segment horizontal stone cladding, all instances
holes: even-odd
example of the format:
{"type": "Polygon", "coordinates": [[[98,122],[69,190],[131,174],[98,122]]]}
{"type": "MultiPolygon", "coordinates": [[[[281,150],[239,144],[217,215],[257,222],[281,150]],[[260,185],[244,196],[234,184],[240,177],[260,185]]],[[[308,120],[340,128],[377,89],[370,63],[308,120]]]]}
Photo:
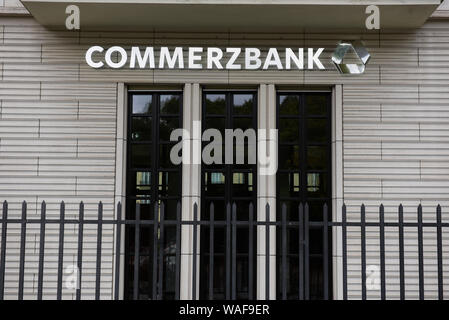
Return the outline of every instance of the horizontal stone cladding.
{"type": "MultiPolygon", "coordinates": [[[[113,218],[115,197],[117,89],[119,83],[180,85],[187,83],[198,83],[209,86],[222,85],[232,87],[241,85],[276,84],[282,88],[291,85],[308,87],[342,85],[343,124],[343,197],[348,206],[348,218],[357,220],[360,203],[367,205],[367,220],[377,220],[379,203],[385,204],[386,221],[396,221],[397,207],[402,202],[406,221],[416,221],[416,206],[421,203],[424,207],[424,221],[434,221],[436,203],[443,205],[443,221],[449,205],[449,21],[433,20],[416,30],[303,30],[283,34],[211,32],[186,33],[151,30],[147,32],[115,31],[104,32],[50,31],[40,26],[30,17],[0,17],[0,200],[9,200],[12,216],[19,217],[21,201],[27,200],[30,214],[38,218],[40,202],[46,200],[49,216],[57,215],[60,200],[66,201],[68,215],[74,217],[80,200],[86,202],[86,216],[95,217],[97,201],[103,201],[105,218],[113,218]],[[92,69],[85,63],[84,54],[93,44],[107,47],[118,45],[129,49],[133,46],[147,46],[256,47],[266,51],[269,47],[326,47],[322,57],[327,71],[286,70],[172,70],[92,69]],[[360,76],[341,76],[329,62],[332,51],[338,40],[362,39],[372,56],[365,74],[360,76]]],[[[360,298],[360,230],[349,228],[348,290],[349,298],[360,298]]],[[[387,298],[399,298],[397,229],[387,227],[387,298]]],[[[406,236],[406,256],[407,298],[418,298],[418,263],[416,245],[417,230],[409,230],[406,236]]],[[[436,272],[436,233],[425,231],[424,241],[426,298],[437,297],[436,272]]],[[[26,244],[30,261],[25,270],[27,282],[25,298],[36,298],[39,229],[30,229],[26,244]]],[[[112,298],[113,251],[114,231],[105,227],[103,243],[105,247],[102,271],[102,298],[112,298]]],[[[17,297],[17,261],[7,256],[6,298],[17,297]]],[[[378,229],[367,229],[367,250],[368,264],[378,264],[378,229]]],[[[54,298],[56,260],[55,251],[50,251],[48,282],[44,290],[44,298],[54,298]]],[[[87,259],[83,267],[88,281],[82,298],[93,298],[95,259],[87,259]]],[[[8,232],[8,250],[18,250],[20,225],[11,225],[8,232]]],[[[449,282],[449,249],[444,254],[444,281],[449,282]]],[[[90,235],[85,244],[94,248],[96,229],[84,231],[90,235]]],[[[67,251],[67,261],[76,261],[76,251],[67,251]]],[[[379,291],[368,291],[368,298],[379,298],[379,291]]],[[[49,244],[57,242],[57,232],[48,237],[49,244]]],[[[70,234],[76,242],[77,229],[71,229],[70,234]]],[[[443,242],[447,243],[449,235],[443,232],[443,242]]],[[[65,293],[64,298],[74,298],[73,293],[65,293]]],[[[94,251],[85,253],[93,257],[94,251]]]]}

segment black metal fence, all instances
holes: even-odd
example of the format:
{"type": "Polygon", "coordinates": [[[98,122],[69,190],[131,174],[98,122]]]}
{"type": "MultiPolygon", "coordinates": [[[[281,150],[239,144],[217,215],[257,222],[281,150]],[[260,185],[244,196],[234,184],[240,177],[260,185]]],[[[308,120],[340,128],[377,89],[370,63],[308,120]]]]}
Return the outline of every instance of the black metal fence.
{"type": "MultiPolygon", "coordinates": [[[[328,245],[331,228],[340,228],[342,244],[343,299],[348,299],[348,227],[358,227],[360,231],[361,299],[367,299],[367,276],[366,227],[375,227],[379,229],[380,293],[381,299],[386,299],[386,288],[385,227],[394,227],[398,229],[399,258],[397,262],[399,266],[399,277],[400,299],[405,299],[405,287],[404,228],[415,228],[418,233],[419,298],[424,299],[425,280],[424,275],[423,230],[433,228],[437,235],[437,262],[438,298],[443,300],[443,251],[442,228],[449,227],[449,223],[442,223],[441,205],[436,207],[436,222],[423,222],[423,210],[420,204],[417,209],[417,222],[404,222],[404,213],[403,206],[399,205],[397,222],[385,222],[384,206],[380,205],[378,222],[367,222],[364,204],[360,209],[360,220],[348,222],[346,205],[342,205],[342,221],[328,221],[328,205],[323,205],[323,221],[309,221],[309,207],[307,203],[298,205],[298,221],[287,221],[287,208],[285,204],[281,205],[281,220],[273,221],[270,217],[270,205],[265,205],[265,221],[258,221],[254,217],[254,206],[250,204],[248,210],[248,219],[238,221],[236,204],[226,204],[226,220],[214,220],[214,203],[210,207],[209,220],[198,220],[198,205],[194,204],[192,220],[181,220],[181,203],[177,204],[176,220],[166,220],[164,203],[154,205],[154,218],[150,220],[141,220],[140,205],[136,205],[136,216],[134,220],[122,219],[122,207],[120,201],[117,205],[117,217],[112,219],[103,219],[103,203],[98,203],[98,217],[94,219],[84,219],[84,203],[80,202],[78,219],[65,219],[65,202],[60,203],[60,219],[47,219],[46,214],[46,203],[42,201],[40,218],[36,219],[27,218],[27,204],[23,201],[21,218],[8,218],[8,203],[4,201],[1,222],[0,270],[0,300],[4,299],[6,258],[7,254],[7,230],[9,224],[20,224],[21,228],[20,234],[18,299],[24,299],[25,266],[26,254],[25,248],[28,225],[40,225],[37,294],[37,300],[42,299],[43,295],[46,227],[51,224],[59,226],[59,237],[56,300],[62,299],[64,243],[64,229],[69,225],[78,225],[77,265],[80,283],[82,283],[84,225],[97,225],[95,299],[100,299],[101,287],[102,237],[104,225],[113,225],[115,229],[115,265],[113,299],[119,299],[122,225],[131,225],[135,227],[133,290],[132,297],[137,300],[139,296],[140,227],[153,226],[153,252],[152,279],[156,279],[152,284],[152,299],[163,299],[163,271],[164,251],[161,246],[164,242],[164,231],[167,226],[176,226],[175,283],[175,299],[180,299],[181,227],[187,224],[193,228],[192,257],[198,257],[198,233],[203,225],[209,228],[209,250],[208,299],[214,299],[214,229],[225,227],[226,256],[225,298],[233,300],[237,298],[236,291],[237,228],[248,228],[248,299],[255,299],[253,235],[261,228],[265,230],[265,290],[264,297],[270,297],[270,239],[273,226],[280,236],[281,246],[277,253],[280,258],[279,275],[280,299],[287,299],[287,287],[295,284],[288,283],[289,279],[287,269],[287,234],[289,230],[296,230],[298,234],[298,300],[309,299],[310,268],[309,253],[310,242],[309,231],[311,227],[320,228],[322,232],[322,285],[323,299],[329,299],[331,295],[329,283],[329,262],[332,256],[328,245]]],[[[192,299],[198,299],[197,281],[198,271],[197,259],[193,259],[191,295],[192,299]]],[[[76,300],[82,299],[82,285],[76,289],[76,300]]]]}

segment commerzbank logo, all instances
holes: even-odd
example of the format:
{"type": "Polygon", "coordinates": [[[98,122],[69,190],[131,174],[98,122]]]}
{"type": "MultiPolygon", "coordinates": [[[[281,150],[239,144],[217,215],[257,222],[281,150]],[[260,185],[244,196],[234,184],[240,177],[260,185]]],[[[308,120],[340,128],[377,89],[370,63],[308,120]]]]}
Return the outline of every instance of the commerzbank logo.
{"type": "Polygon", "coordinates": [[[370,58],[370,54],[365,47],[362,41],[340,41],[332,55],[332,60],[338,71],[342,74],[364,74],[366,66],[370,58]],[[347,54],[351,52],[355,54],[357,62],[349,63],[345,63],[344,59],[347,54]]]}
{"type": "MultiPolygon", "coordinates": [[[[326,48],[285,48],[281,49],[275,48],[249,48],[229,47],[225,48],[213,47],[143,47],[133,46],[129,48],[114,46],[107,48],[98,45],[90,47],[86,52],[85,59],[87,64],[91,67],[97,69],[107,67],[114,69],[126,68],[133,69],[176,69],[199,70],[326,70],[322,60],[322,55],[326,48]]],[[[363,74],[370,57],[369,53],[360,41],[340,41],[334,51],[331,60],[341,74],[363,74]],[[355,54],[359,61],[349,63],[345,62],[345,58],[352,50],[355,54]]]]}

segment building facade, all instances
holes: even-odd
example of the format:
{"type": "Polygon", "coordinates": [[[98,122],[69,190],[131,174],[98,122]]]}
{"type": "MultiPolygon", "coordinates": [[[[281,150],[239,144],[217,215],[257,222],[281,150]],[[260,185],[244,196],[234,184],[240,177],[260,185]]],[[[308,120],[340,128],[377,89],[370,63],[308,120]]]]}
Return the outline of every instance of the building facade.
{"type": "MultiPolygon", "coordinates": [[[[137,203],[141,220],[155,220],[154,203],[163,204],[166,219],[176,220],[179,202],[183,220],[193,220],[196,203],[198,220],[211,221],[210,206],[214,203],[214,220],[227,221],[227,204],[236,204],[237,220],[249,220],[249,206],[253,206],[254,221],[266,221],[266,204],[270,221],[281,221],[284,203],[289,223],[299,222],[298,205],[308,202],[310,223],[323,221],[323,204],[329,208],[328,221],[342,222],[342,205],[346,203],[348,220],[360,220],[360,204],[366,205],[366,221],[378,221],[380,203],[385,207],[385,221],[397,221],[398,205],[403,204],[405,222],[416,222],[417,205],[423,205],[423,222],[435,222],[435,206],[442,205],[443,222],[449,206],[449,14],[449,5],[435,1],[389,1],[372,1],[381,7],[381,30],[367,30],[364,26],[366,4],[354,5],[349,1],[285,2],[270,6],[263,1],[246,1],[243,8],[213,1],[200,1],[203,7],[160,1],[147,1],[119,6],[118,1],[98,1],[95,5],[80,1],[81,30],[66,30],[66,1],[16,1],[0,0],[0,199],[8,201],[8,218],[21,218],[22,201],[26,201],[28,218],[40,219],[42,200],[46,203],[46,218],[59,218],[61,201],[65,201],[65,217],[77,220],[81,200],[84,204],[84,218],[96,219],[98,202],[103,202],[103,219],[117,219],[117,202],[123,203],[121,217],[135,221],[137,203]],[[173,129],[183,128],[192,133],[188,147],[193,157],[203,150],[209,140],[194,135],[198,122],[201,133],[208,129],[278,129],[278,135],[262,140],[274,144],[278,171],[262,176],[259,164],[172,164],[169,154],[176,143],[169,138],[173,129]],[[207,48],[258,48],[264,58],[270,48],[277,48],[283,65],[251,70],[244,68],[180,68],[158,67],[162,46],[173,52],[174,48],[203,48],[203,59],[207,48]],[[332,54],[341,41],[361,41],[371,57],[362,75],[341,75],[332,62],[332,54]],[[155,67],[107,66],[106,51],[116,45],[131,55],[131,47],[155,48],[155,67]],[[286,48],[305,48],[304,69],[284,66],[286,48]],[[310,64],[307,48],[324,49],[320,57],[324,70],[310,64]],[[86,52],[95,45],[104,49],[91,57],[104,66],[95,69],[86,62],[86,52]],[[349,9],[345,22],[332,14],[349,9]],[[147,20],[145,5],[154,13],[147,20]],[[231,15],[236,20],[222,24],[231,15]],[[255,16],[245,16],[255,10],[255,16]]],[[[175,298],[175,286],[181,299],[209,298],[210,244],[215,245],[212,299],[227,299],[226,229],[216,228],[215,241],[209,242],[210,227],[202,226],[195,234],[191,225],[182,225],[178,248],[175,227],[166,226],[163,258],[156,274],[150,273],[158,249],[152,228],[140,228],[138,298],[151,299],[155,279],[160,278],[163,298],[175,298]],[[179,250],[180,274],[175,276],[174,258],[179,250]]],[[[230,270],[229,277],[236,276],[236,298],[276,299],[282,296],[279,255],[285,244],[272,225],[268,243],[264,227],[257,227],[252,234],[243,229],[237,232],[235,269],[230,270]],[[253,244],[253,263],[249,262],[248,242],[253,244]]],[[[117,289],[120,298],[132,299],[135,288],[136,229],[131,225],[123,226],[117,288],[116,230],[113,224],[104,224],[101,245],[100,299],[112,299],[117,289]]],[[[324,266],[322,229],[309,229],[307,298],[323,299],[323,282],[328,281],[328,298],[343,299],[342,230],[332,226],[328,235],[329,264],[324,266]]],[[[17,299],[20,272],[21,224],[8,222],[5,251],[4,299],[17,299]]],[[[41,230],[37,224],[26,229],[23,298],[35,300],[38,288],[41,230]]],[[[42,298],[55,299],[58,282],[58,224],[46,227],[42,298]]],[[[95,298],[97,225],[84,225],[81,299],[95,298]]],[[[347,227],[347,294],[350,299],[362,298],[360,229],[347,227]]],[[[385,268],[387,299],[399,299],[398,228],[385,227],[385,268]]],[[[425,299],[438,298],[437,232],[424,228],[423,241],[425,299]]],[[[409,227],[404,235],[406,298],[419,298],[418,231],[409,227]]],[[[287,298],[296,299],[302,296],[295,284],[304,272],[298,262],[298,231],[289,232],[287,253],[288,281],[287,298]]],[[[376,272],[379,261],[379,228],[365,229],[367,272],[376,272]]],[[[75,264],[80,254],[77,245],[78,226],[65,228],[63,267],[75,264]]],[[[448,282],[449,250],[443,250],[442,280],[448,282]]],[[[74,288],[63,287],[62,298],[76,299],[74,288]]],[[[367,298],[381,298],[380,289],[367,290],[367,298]]],[[[112,52],[111,63],[120,64],[120,51],[112,52]]],[[[246,65],[242,55],[235,60],[235,64],[246,65]]],[[[442,241],[447,243],[448,235],[443,231],[442,241]]],[[[190,60],[184,50],[184,63],[190,60]]]]}

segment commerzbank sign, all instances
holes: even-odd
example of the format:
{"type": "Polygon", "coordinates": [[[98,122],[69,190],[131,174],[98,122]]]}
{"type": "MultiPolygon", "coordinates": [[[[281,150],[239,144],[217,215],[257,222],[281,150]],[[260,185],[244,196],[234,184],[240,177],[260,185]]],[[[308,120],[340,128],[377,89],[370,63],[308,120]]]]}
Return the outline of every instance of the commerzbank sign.
{"type": "MultiPolygon", "coordinates": [[[[321,58],[324,48],[286,48],[282,49],[272,48],[263,51],[258,48],[246,48],[230,47],[226,48],[210,47],[177,47],[173,48],[165,47],[142,47],[133,46],[129,51],[120,46],[114,46],[107,48],[100,46],[93,46],[86,50],[85,59],[88,65],[93,68],[100,68],[107,67],[117,69],[126,67],[132,69],[178,69],[199,70],[203,69],[210,70],[285,70],[325,70],[321,58]]],[[[337,46],[332,56],[332,61],[341,73],[359,74],[364,72],[365,66],[369,59],[369,55],[361,43],[341,41],[337,46]],[[360,59],[360,63],[344,64],[343,57],[351,48],[360,59]]]]}

